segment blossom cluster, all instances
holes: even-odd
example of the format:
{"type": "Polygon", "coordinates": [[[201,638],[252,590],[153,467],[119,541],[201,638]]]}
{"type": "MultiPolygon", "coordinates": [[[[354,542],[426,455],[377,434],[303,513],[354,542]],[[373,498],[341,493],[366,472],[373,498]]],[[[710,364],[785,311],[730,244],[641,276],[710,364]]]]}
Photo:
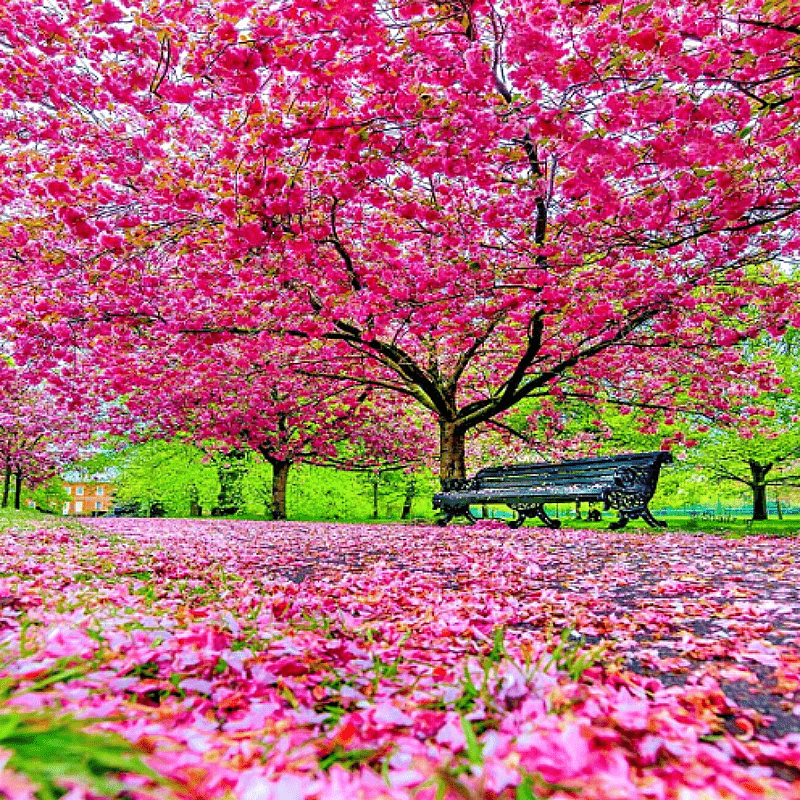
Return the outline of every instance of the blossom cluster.
{"type": "MultiPolygon", "coordinates": [[[[486,522],[475,527],[371,526],[207,520],[96,520],[83,526],[62,524],[10,527],[2,533],[0,584],[1,684],[6,711],[50,709],[93,721],[94,730],[115,731],[130,742],[167,782],[161,785],[141,775],[124,777],[130,796],[294,800],[373,798],[422,800],[564,798],[800,798],[800,673],[798,541],[757,537],[739,540],[678,533],[510,530],[486,522]]],[[[11,800],[32,798],[36,787],[8,768],[0,772],[0,791],[11,800]]],[[[85,788],[65,782],[71,798],[86,796],[85,788]]]]}

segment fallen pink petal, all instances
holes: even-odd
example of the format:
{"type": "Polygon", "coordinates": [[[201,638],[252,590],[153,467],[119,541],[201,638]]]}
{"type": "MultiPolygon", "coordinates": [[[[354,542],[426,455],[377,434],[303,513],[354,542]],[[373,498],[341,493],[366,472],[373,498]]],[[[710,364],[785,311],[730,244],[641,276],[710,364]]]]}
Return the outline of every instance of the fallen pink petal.
{"type": "MultiPolygon", "coordinates": [[[[140,776],[120,776],[133,795],[272,800],[347,798],[675,798],[800,798],[799,559],[800,545],[793,539],[699,537],[680,533],[508,530],[491,527],[368,526],[230,521],[101,519],[76,527],[20,525],[2,534],[4,592],[18,599],[2,619],[7,709],[52,710],[92,722],[92,729],[119,733],[166,784],[140,776]],[[327,545],[307,557],[313,542],[327,545]]],[[[0,774],[7,797],[30,797],[30,783],[7,768],[0,774]]]]}

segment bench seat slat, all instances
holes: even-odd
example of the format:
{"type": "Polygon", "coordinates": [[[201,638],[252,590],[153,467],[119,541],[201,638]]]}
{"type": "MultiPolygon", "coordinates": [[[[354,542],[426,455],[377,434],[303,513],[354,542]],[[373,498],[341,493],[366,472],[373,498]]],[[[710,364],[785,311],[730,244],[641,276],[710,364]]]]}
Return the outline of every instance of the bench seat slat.
{"type": "Polygon", "coordinates": [[[474,484],[481,490],[488,490],[498,487],[502,487],[511,485],[523,487],[536,487],[544,485],[561,488],[567,491],[572,487],[581,486],[599,486],[608,487],[619,485],[613,476],[583,476],[567,475],[550,478],[546,481],[537,480],[534,476],[514,476],[513,481],[500,478],[476,478],[474,484]]]}
{"type": "Polygon", "coordinates": [[[651,465],[652,459],[624,459],[617,461],[566,462],[559,464],[550,464],[546,463],[538,464],[522,464],[485,468],[476,473],[476,478],[495,476],[506,476],[526,474],[543,478],[562,474],[611,475],[626,467],[634,468],[651,465]]]}
{"type": "Polygon", "coordinates": [[[606,487],[598,486],[576,486],[572,492],[559,492],[547,487],[492,489],[474,491],[450,492],[452,500],[457,504],[479,505],[497,503],[551,503],[564,502],[565,498],[569,500],[596,501],[604,501],[606,487]]]}

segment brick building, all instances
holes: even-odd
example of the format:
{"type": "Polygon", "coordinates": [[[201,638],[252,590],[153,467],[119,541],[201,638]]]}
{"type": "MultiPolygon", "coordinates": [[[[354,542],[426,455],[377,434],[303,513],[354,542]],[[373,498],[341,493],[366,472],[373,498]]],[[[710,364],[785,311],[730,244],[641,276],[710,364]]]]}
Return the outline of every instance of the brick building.
{"type": "Polygon", "coordinates": [[[98,516],[107,513],[110,509],[113,502],[115,474],[111,470],[89,475],[76,471],[66,473],[63,477],[63,488],[69,496],[69,500],[65,502],[62,511],[63,515],[98,516]]]}

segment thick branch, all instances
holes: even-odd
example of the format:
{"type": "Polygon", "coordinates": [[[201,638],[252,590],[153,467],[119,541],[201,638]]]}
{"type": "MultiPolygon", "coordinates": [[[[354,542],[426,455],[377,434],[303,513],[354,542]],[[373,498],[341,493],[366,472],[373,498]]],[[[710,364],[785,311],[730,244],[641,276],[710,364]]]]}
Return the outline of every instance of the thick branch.
{"type": "Polygon", "coordinates": [[[486,421],[500,412],[510,409],[520,401],[570,370],[579,363],[593,357],[624,340],[631,332],[651,319],[657,312],[651,309],[643,312],[624,325],[611,337],[581,350],[530,380],[523,383],[525,374],[540,348],[543,329],[543,311],[537,315],[527,349],[513,374],[498,396],[473,403],[464,408],[459,415],[459,421],[469,427],[486,421]]]}
{"type": "Polygon", "coordinates": [[[448,382],[448,389],[454,391],[456,386],[472,359],[480,348],[488,339],[494,331],[496,327],[505,317],[505,312],[501,312],[491,321],[481,336],[477,337],[471,346],[462,354],[457,363],[448,382]]]}
{"type": "Polygon", "coordinates": [[[339,332],[327,334],[325,338],[344,341],[353,346],[364,348],[371,352],[374,358],[396,372],[406,383],[419,388],[429,400],[434,411],[441,416],[450,419],[455,411],[445,397],[440,387],[416,364],[412,358],[396,345],[383,342],[377,339],[367,339],[359,328],[349,323],[338,321],[334,323],[339,332]]]}

